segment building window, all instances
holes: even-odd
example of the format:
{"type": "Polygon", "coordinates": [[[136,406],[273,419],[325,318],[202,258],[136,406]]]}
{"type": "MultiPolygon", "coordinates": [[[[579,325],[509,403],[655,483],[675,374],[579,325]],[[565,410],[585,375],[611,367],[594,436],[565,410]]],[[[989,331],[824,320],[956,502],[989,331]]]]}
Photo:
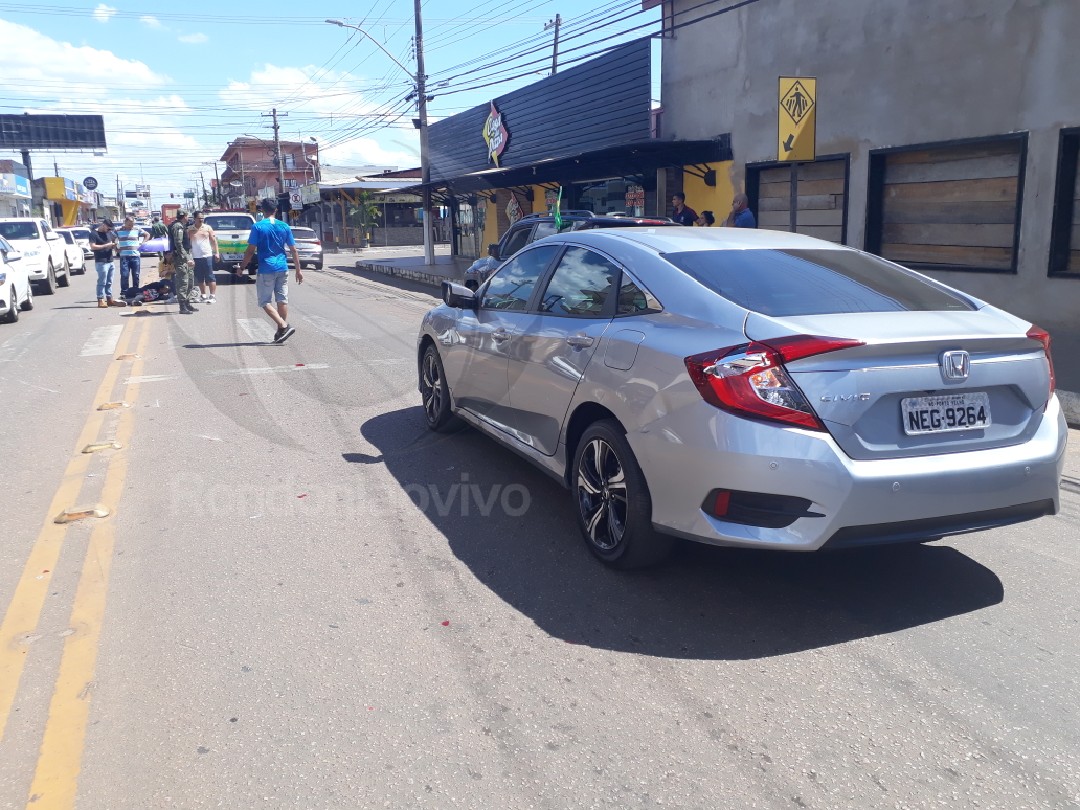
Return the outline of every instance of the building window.
{"type": "Polygon", "coordinates": [[[284,165],[285,170],[294,170],[296,167],[295,155],[287,153],[283,155],[284,165]]]}
{"type": "Polygon", "coordinates": [[[1013,135],[871,152],[867,210],[866,249],[896,262],[921,269],[1016,273],[1016,266],[1027,134],[1013,135]]]}
{"type": "MultiPolygon", "coordinates": [[[[842,244],[846,239],[848,157],[844,155],[821,158],[812,163],[797,165],[796,229],[799,233],[842,244]]],[[[760,229],[790,230],[791,175],[792,165],[772,164],[748,164],[746,186],[751,209],[755,214],[760,229]]],[[[724,218],[718,215],[718,221],[724,218]]]]}
{"type": "Polygon", "coordinates": [[[1050,274],[1080,278],[1080,172],[1077,167],[1080,162],[1080,128],[1062,130],[1060,138],[1058,169],[1051,237],[1050,274]]]}

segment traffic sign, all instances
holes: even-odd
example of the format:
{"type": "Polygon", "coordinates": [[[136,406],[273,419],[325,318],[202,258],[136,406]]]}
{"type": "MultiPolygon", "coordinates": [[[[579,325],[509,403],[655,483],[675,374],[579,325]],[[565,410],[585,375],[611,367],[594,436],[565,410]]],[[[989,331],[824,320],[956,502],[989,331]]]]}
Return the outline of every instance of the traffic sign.
{"type": "Polygon", "coordinates": [[[186,199],[194,199],[195,195],[196,194],[192,191],[187,191],[183,193],[183,197],[186,199]]]}
{"type": "Polygon", "coordinates": [[[91,191],[95,190],[98,186],[98,181],[93,177],[86,177],[83,181],[83,185],[86,189],[91,191]]]}
{"type": "Polygon", "coordinates": [[[778,160],[782,162],[797,162],[814,161],[816,157],[816,78],[806,77],[779,77],[778,110],[778,160]]]}

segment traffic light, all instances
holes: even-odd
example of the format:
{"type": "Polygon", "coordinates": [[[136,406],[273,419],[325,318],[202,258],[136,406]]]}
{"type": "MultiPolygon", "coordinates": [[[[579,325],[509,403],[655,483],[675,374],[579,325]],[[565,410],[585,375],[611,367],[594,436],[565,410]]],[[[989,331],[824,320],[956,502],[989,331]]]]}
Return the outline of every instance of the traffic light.
{"type": "Polygon", "coordinates": [[[171,199],[175,197],[175,195],[174,193],[170,193],[170,195],[169,195],[171,199]]]}

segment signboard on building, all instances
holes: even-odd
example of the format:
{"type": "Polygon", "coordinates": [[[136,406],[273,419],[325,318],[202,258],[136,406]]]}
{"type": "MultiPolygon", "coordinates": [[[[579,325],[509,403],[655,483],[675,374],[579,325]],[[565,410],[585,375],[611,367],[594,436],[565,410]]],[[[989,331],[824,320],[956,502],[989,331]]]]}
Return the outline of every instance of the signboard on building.
{"type": "Polygon", "coordinates": [[[299,209],[304,206],[302,188],[290,188],[288,194],[290,207],[294,209],[299,209]]]}
{"type": "Polygon", "coordinates": [[[483,137],[487,145],[489,159],[498,167],[500,157],[506,148],[509,138],[509,133],[504,124],[502,115],[496,107],[493,99],[490,103],[490,111],[483,128],[483,137]]]}
{"type": "Polygon", "coordinates": [[[91,176],[89,176],[83,179],[83,184],[86,189],[93,191],[98,187],[98,183],[97,179],[91,176]]]}
{"type": "Polygon", "coordinates": [[[18,197],[31,198],[30,184],[28,179],[21,176],[10,173],[4,173],[0,175],[0,194],[18,197]]]}
{"type": "Polygon", "coordinates": [[[778,111],[778,160],[782,162],[799,162],[814,161],[816,157],[816,78],[806,77],[779,77],[778,111]]]}
{"type": "Polygon", "coordinates": [[[319,187],[317,183],[310,183],[300,187],[301,203],[305,205],[310,204],[318,203],[321,197],[319,187]]]}
{"type": "Polygon", "coordinates": [[[522,210],[517,200],[516,194],[511,193],[510,198],[505,210],[510,225],[514,224],[522,218],[523,214],[522,210]]]}
{"type": "Polygon", "coordinates": [[[645,205],[645,190],[643,186],[632,184],[627,186],[625,193],[625,206],[628,211],[637,208],[643,208],[645,205]]]}

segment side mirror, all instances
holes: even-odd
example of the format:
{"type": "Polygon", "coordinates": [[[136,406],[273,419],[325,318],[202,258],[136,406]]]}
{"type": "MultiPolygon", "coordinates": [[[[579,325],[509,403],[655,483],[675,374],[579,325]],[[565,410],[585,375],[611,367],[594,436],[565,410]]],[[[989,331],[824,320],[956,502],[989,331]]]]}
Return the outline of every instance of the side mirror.
{"type": "Polygon", "coordinates": [[[464,286],[445,281],[442,284],[442,299],[446,305],[454,308],[463,309],[476,310],[479,303],[478,299],[472,290],[464,286]]]}
{"type": "Polygon", "coordinates": [[[56,232],[50,231],[46,237],[48,241],[55,241],[61,238],[56,232]]]}
{"type": "Polygon", "coordinates": [[[21,260],[23,255],[18,251],[14,250],[4,252],[4,259],[9,263],[21,260]]]}
{"type": "Polygon", "coordinates": [[[489,244],[488,251],[488,255],[496,259],[500,258],[499,257],[499,247],[498,243],[489,244]]]}

